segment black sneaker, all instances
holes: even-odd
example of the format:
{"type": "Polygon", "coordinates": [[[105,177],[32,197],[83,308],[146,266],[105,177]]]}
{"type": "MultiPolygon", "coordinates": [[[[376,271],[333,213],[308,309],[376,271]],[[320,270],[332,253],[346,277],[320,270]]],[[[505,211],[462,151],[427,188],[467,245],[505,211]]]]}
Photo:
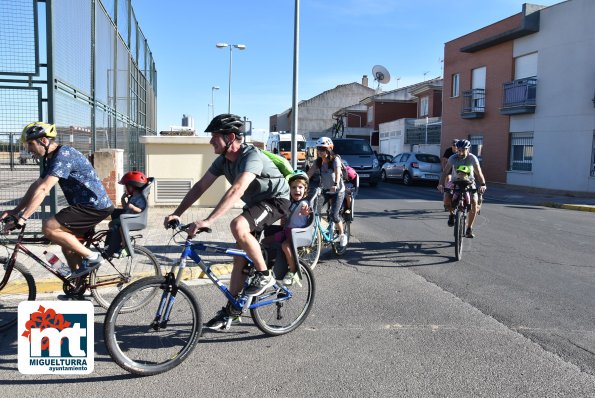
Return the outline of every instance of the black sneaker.
{"type": "Polygon", "coordinates": [[[269,275],[265,275],[260,272],[256,272],[256,273],[249,286],[245,290],[245,294],[250,296],[254,296],[259,295],[265,291],[269,287],[273,286],[275,283],[275,279],[272,274],[272,271],[269,271],[269,275]]]}
{"type": "Polygon", "coordinates": [[[104,260],[102,256],[98,256],[95,260],[91,260],[84,258],[79,269],[73,272],[70,276],[70,278],[78,278],[86,275],[90,273],[97,268],[101,266],[104,260]]]}
{"type": "Polygon", "coordinates": [[[468,238],[473,238],[476,236],[473,233],[472,228],[468,227],[470,228],[467,228],[465,237],[468,238]]]}
{"type": "Polygon", "coordinates": [[[448,218],[448,225],[449,227],[453,227],[454,225],[455,218],[454,214],[450,214],[448,218]]]}
{"type": "Polygon", "coordinates": [[[230,325],[234,324],[238,324],[242,323],[241,316],[237,315],[230,314],[230,312],[227,307],[223,307],[211,320],[204,324],[204,327],[214,330],[222,330],[227,328],[228,322],[230,325]],[[231,316],[231,324],[229,322],[231,316]]]}

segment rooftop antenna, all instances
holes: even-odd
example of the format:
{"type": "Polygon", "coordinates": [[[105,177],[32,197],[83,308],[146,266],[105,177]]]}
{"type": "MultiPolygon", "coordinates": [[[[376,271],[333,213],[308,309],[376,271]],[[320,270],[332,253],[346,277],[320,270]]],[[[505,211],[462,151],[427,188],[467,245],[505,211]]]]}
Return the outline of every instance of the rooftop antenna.
{"type": "Polygon", "coordinates": [[[398,88],[399,84],[399,79],[400,81],[401,77],[397,77],[396,80],[396,88],[398,88]]]}
{"type": "Polygon", "coordinates": [[[379,92],[381,91],[380,86],[382,84],[387,84],[390,80],[390,74],[386,68],[384,66],[380,65],[375,65],[372,70],[372,74],[374,78],[374,80],[378,82],[378,85],[376,91],[379,92]]]}
{"type": "Polygon", "coordinates": [[[426,81],[426,75],[430,72],[428,71],[427,71],[423,73],[423,81],[426,81]]]}

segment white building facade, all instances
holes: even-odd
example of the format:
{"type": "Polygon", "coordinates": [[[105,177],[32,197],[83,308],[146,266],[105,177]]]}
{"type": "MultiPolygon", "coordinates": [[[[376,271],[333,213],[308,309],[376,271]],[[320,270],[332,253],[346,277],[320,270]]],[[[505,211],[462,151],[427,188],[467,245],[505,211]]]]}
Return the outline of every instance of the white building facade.
{"type": "Polygon", "coordinates": [[[511,139],[510,166],[507,175],[507,183],[517,185],[582,192],[595,192],[595,11],[595,0],[571,0],[540,10],[539,32],[515,40],[513,47],[515,71],[514,80],[536,77],[536,90],[535,113],[510,116],[510,135],[511,139]],[[525,169],[514,167],[514,162],[525,162],[525,169]]]}

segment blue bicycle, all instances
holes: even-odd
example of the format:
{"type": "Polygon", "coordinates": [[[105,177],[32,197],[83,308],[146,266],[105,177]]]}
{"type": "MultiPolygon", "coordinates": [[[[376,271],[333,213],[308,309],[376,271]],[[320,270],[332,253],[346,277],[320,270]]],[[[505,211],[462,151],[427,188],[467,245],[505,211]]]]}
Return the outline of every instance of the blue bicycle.
{"type": "MultiPolygon", "coordinates": [[[[104,326],[104,336],[108,352],[118,365],[129,372],[140,375],[154,375],[170,370],[185,360],[197,345],[202,329],[202,314],[198,298],[181,280],[189,258],[193,260],[225,296],[235,310],[241,313],[249,310],[254,323],[263,333],[273,336],[289,333],[302,324],[310,312],[315,297],[315,283],[313,274],[308,266],[299,261],[300,282],[287,287],[279,282],[258,296],[248,296],[243,292],[235,298],[204,261],[198,253],[206,253],[243,257],[248,263],[244,270],[246,279],[244,287],[248,286],[255,272],[254,264],[244,251],[195,242],[185,238],[181,256],[165,277],[151,277],[140,280],[128,286],[116,296],[106,315],[104,326]],[[122,311],[138,301],[143,302],[149,299],[149,304],[134,312],[122,311]]],[[[172,223],[171,227],[177,230],[175,236],[185,230],[189,225],[181,226],[172,223]]],[[[280,279],[284,277],[276,271],[275,278],[280,279]]],[[[211,232],[208,228],[198,232],[211,232]]],[[[234,319],[230,318],[226,330],[234,319]]]]}
{"type": "Polygon", "coordinates": [[[329,215],[330,209],[327,207],[326,218],[327,222],[325,227],[321,214],[319,202],[322,198],[324,191],[317,187],[310,201],[310,208],[313,209],[313,221],[314,226],[312,233],[311,245],[299,247],[298,252],[300,259],[312,269],[314,269],[319,259],[322,247],[331,247],[334,253],[339,256],[345,254],[350,238],[350,229],[354,214],[355,197],[356,191],[347,193],[351,196],[350,208],[346,209],[343,202],[340,212],[342,218],[343,230],[348,239],[348,244],[342,247],[339,242],[339,231],[337,226],[329,215]]]}

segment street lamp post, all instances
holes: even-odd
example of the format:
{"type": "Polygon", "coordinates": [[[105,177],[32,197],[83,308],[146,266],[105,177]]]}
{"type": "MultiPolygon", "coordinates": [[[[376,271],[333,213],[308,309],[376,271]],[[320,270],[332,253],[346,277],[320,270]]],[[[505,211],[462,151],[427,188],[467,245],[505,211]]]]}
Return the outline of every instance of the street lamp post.
{"type": "Polygon", "coordinates": [[[233,48],[237,48],[239,50],[245,50],[246,46],[243,44],[235,44],[221,43],[217,43],[216,46],[218,48],[224,48],[229,47],[229,70],[228,93],[228,113],[232,113],[230,111],[231,105],[230,107],[231,101],[231,91],[232,69],[232,50],[233,48]]]}
{"type": "Polygon", "coordinates": [[[219,90],[221,88],[218,86],[212,86],[212,99],[211,103],[212,117],[213,119],[215,117],[214,102],[214,92],[215,90],[219,90]]]}

